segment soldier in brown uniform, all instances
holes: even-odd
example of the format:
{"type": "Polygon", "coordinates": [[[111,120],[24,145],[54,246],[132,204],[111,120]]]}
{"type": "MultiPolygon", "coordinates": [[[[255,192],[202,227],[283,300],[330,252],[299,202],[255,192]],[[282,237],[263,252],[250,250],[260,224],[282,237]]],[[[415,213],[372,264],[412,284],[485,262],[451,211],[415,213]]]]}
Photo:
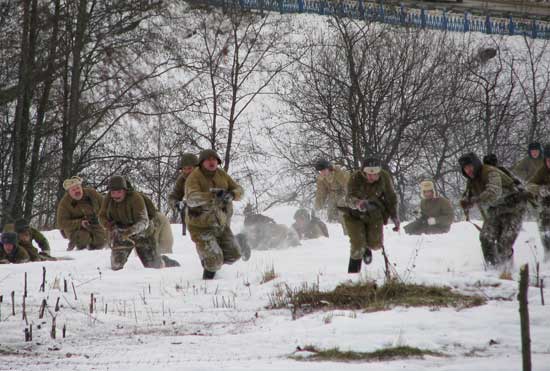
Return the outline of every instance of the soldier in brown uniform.
{"type": "Polygon", "coordinates": [[[185,188],[187,207],[187,223],[191,238],[195,242],[197,251],[203,267],[203,279],[213,279],[217,271],[225,264],[233,264],[243,256],[243,260],[247,260],[250,256],[250,250],[244,240],[244,234],[238,241],[231,231],[230,224],[233,211],[233,200],[239,201],[242,196],[244,190],[224,171],[220,168],[221,158],[214,150],[202,150],[199,156],[199,165],[189,176],[186,181],[185,188]]]}
{"type": "Polygon", "coordinates": [[[319,173],[316,183],[317,187],[315,201],[315,210],[327,209],[327,217],[329,223],[344,223],[337,206],[343,206],[345,202],[346,190],[347,184],[349,180],[349,173],[337,166],[333,166],[330,162],[324,159],[320,159],[315,163],[315,168],[319,173]]]}
{"type": "Polygon", "coordinates": [[[0,238],[0,264],[19,263],[25,263],[31,261],[29,256],[25,250],[18,245],[17,233],[12,231],[7,231],[5,230],[2,234],[0,238]]]}
{"type": "Polygon", "coordinates": [[[550,261],[550,143],[544,146],[544,164],[527,183],[527,190],[537,197],[540,206],[539,210],[538,219],[539,231],[541,239],[545,252],[544,257],[544,261],[550,261]]]}
{"type": "Polygon", "coordinates": [[[64,181],[63,186],[67,192],[63,197],[60,202],[57,209],[57,225],[64,237],[69,239],[69,245],[68,250],[76,249],[102,249],[106,243],[106,230],[99,224],[98,215],[103,198],[98,192],[91,188],[82,188],[82,179],[75,176],[64,181]]]}
{"type": "Polygon", "coordinates": [[[394,231],[398,231],[400,227],[400,221],[398,215],[398,203],[396,194],[393,187],[393,182],[389,173],[381,168],[380,160],[376,158],[366,158],[362,164],[362,169],[353,173],[349,181],[347,191],[347,203],[349,207],[344,215],[344,218],[349,235],[351,245],[351,249],[348,273],[360,273],[362,260],[368,265],[372,260],[372,251],[383,247],[383,225],[387,224],[388,219],[391,218],[394,224],[394,231]]]}
{"type": "Polygon", "coordinates": [[[523,216],[526,210],[527,194],[518,189],[512,178],[493,166],[482,164],[478,157],[473,153],[469,153],[462,156],[459,160],[462,173],[467,179],[467,186],[460,203],[465,212],[477,204],[483,212],[484,222],[480,234],[481,247],[486,263],[491,266],[503,265],[508,266],[513,262],[513,245],[521,228],[523,216]]]}
{"type": "Polygon", "coordinates": [[[420,183],[421,198],[420,211],[420,217],[404,227],[405,232],[412,235],[427,234],[441,234],[449,231],[454,218],[453,208],[451,202],[446,198],[437,196],[435,190],[433,182],[427,180],[420,183]]]}
{"type": "Polygon", "coordinates": [[[544,161],[542,154],[542,149],[541,144],[537,142],[529,143],[528,150],[528,155],[513,166],[511,170],[518,177],[522,180],[525,181],[529,180],[543,165],[544,161]]]}
{"type": "Polygon", "coordinates": [[[32,261],[56,260],[50,256],[50,247],[47,238],[39,231],[31,226],[23,219],[18,219],[15,223],[14,227],[15,231],[18,235],[18,244],[26,250],[32,261]],[[41,251],[39,252],[33,244],[34,241],[37,244],[41,251]]]}
{"type": "Polygon", "coordinates": [[[179,166],[180,174],[177,179],[173,189],[171,193],[169,194],[168,199],[169,206],[173,209],[180,211],[182,207],[181,201],[183,201],[185,194],[185,184],[186,180],[198,164],[198,158],[194,154],[190,153],[184,153],[181,158],[179,166]]]}
{"type": "Polygon", "coordinates": [[[124,177],[116,175],[109,180],[109,193],[103,201],[99,217],[101,224],[107,229],[111,231],[111,268],[116,271],[123,268],[134,247],[144,267],[151,268],[162,268],[166,266],[178,266],[177,262],[165,259],[159,252],[155,235],[155,225],[149,218],[146,203],[142,195],[138,192],[130,189],[124,177]]]}

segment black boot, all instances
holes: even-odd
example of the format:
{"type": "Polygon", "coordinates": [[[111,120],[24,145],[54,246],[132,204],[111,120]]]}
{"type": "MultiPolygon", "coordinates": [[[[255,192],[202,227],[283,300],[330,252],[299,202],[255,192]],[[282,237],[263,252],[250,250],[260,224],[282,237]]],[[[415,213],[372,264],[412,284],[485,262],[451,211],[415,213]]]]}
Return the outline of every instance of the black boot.
{"type": "Polygon", "coordinates": [[[205,269],[204,269],[203,273],[203,277],[201,277],[205,280],[209,280],[213,279],[216,273],[217,272],[212,272],[205,269]]]}
{"type": "Polygon", "coordinates": [[[366,250],[363,256],[363,262],[367,265],[371,263],[373,259],[372,255],[372,251],[368,248],[366,248],[366,250]]]}
{"type": "Polygon", "coordinates": [[[348,268],[348,273],[359,273],[361,269],[361,266],[362,260],[357,260],[350,258],[348,268]]]}

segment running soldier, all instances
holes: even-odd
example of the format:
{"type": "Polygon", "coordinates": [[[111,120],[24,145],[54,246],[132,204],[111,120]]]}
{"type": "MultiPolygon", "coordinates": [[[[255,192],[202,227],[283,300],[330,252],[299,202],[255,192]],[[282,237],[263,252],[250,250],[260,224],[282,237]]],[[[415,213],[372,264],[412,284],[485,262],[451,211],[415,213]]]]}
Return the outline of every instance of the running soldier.
{"type": "Polygon", "coordinates": [[[484,222],[480,234],[481,247],[486,264],[493,267],[500,266],[509,267],[513,262],[513,245],[521,228],[523,216],[526,210],[528,195],[517,188],[512,178],[493,166],[482,164],[478,157],[473,153],[467,153],[458,160],[463,176],[467,178],[467,186],[460,203],[466,214],[476,203],[481,210],[484,218],[484,222]]]}
{"type": "Polygon", "coordinates": [[[527,182],[527,190],[537,197],[540,206],[540,210],[538,217],[539,232],[544,249],[544,261],[550,261],[550,142],[544,146],[544,166],[540,168],[534,176],[527,182]]]}
{"type": "Polygon", "coordinates": [[[57,225],[64,237],[69,239],[68,250],[72,250],[76,247],[79,250],[87,248],[91,250],[104,248],[106,244],[106,230],[99,224],[98,215],[103,198],[95,189],[82,187],[82,179],[76,176],[73,176],[63,182],[63,186],[66,191],[57,208],[57,225]]]}
{"type": "Polygon", "coordinates": [[[421,200],[420,209],[420,217],[415,220],[404,227],[405,232],[412,235],[429,234],[443,234],[449,231],[454,218],[453,208],[451,202],[447,199],[437,195],[432,181],[427,180],[420,183],[421,200]]]}
{"type": "Polygon", "coordinates": [[[199,166],[190,174],[185,183],[185,191],[187,206],[187,223],[191,238],[195,242],[197,251],[203,267],[203,279],[213,279],[217,271],[225,264],[231,264],[239,260],[243,255],[243,260],[247,260],[250,256],[250,250],[243,235],[237,236],[239,240],[234,236],[230,226],[233,213],[233,200],[237,201],[241,199],[244,191],[225,171],[220,168],[221,158],[214,150],[203,150],[199,155],[199,166]]]}
{"type": "Polygon", "coordinates": [[[542,154],[542,149],[541,144],[537,142],[529,143],[528,150],[528,155],[521,160],[512,167],[512,172],[523,181],[527,181],[543,166],[544,160],[542,154]]]}
{"type": "Polygon", "coordinates": [[[343,220],[337,206],[341,206],[345,204],[346,188],[350,176],[348,172],[337,166],[333,166],[327,159],[320,159],[315,164],[315,168],[319,173],[316,183],[317,187],[315,201],[315,210],[327,209],[327,219],[329,223],[341,223],[343,226],[343,220]]]}
{"type": "Polygon", "coordinates": [[[351,248],[348,273],[357,273],[361,271],[362,260],[368,265],[372,260],[372,250],[382,249],[383,245],[383,227],[390,217],[394,224],[393,231],[399,231],[400,225],[398,214],[398,202],[390,174],[381,168],[381,161],[377,158],[366,158],[362,164],[362,169],[353,173],[347,187],[347,203],[349,207],[344,215],[344,219],[349,236],[351,248]]]}

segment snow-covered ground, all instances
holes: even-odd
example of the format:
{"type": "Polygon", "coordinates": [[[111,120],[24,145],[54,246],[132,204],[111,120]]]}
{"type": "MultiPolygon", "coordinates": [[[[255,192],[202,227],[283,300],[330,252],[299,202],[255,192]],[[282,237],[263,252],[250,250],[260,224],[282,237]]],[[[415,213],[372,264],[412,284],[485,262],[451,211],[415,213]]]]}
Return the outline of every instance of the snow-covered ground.
{"type": "MultiPolygon", "coordinates": [[[[455,224],[448,235],[415,237],[385,229],[388,254],[402,277],[410,282],[453,286],[461,291],[485,296],[489,299],[486,305],[470,309],[398,308],[381,312],[341,311],[318,312],[293,320],[289,310],[267,310],[268,296],[278,284],[285,283],[291,286],[319,282],[321,289],[329,289],[346,280],[372,279],[383,280],[383,260],[379,253],[374,253],[374,262],[360,276],[346,274],[349,252],[348,243],[338,224],[329,225],[331,238],[305,241],[301,247],[272,251],[254,251],[251,260],[223,267],[212,282],[201,281],[202,268],[189,237],[182,237],[180,225],[172,226],[176,240],[174,256],[183,267],[162,270],[144,269],[134,254],[122,271],[114,272],[109,269],[109,250],[65,252],[66,244],[57,231],[46,233],[52,243],[54,255],[74,257],[73,261],[67,261],[0,266],[0,350],[0,370],[219,370],[332,370],[336,368],[355,370],[521,370],[521,350],[517,292],[517,272],[520,264],[527,262],[532,266],[537,255],[542,262],[542,253],[535,223],[526,223],[516,245],[513,281],[498,279],[499,272],[484,271],[476,228],[465,222],[455,224]],[[407,345],[443,352],[449,357],[372,363],[338,363],[299,362],[288,358],[299,346],[305,345],[367,352],[394,345],[407,345]],[[21,306],[25,271],[28,276],[27,319],[33,326],[33,342],[24,342],[25,322],[22,318],[21,306]],[[279,278],[261,285],[262,273],[273,265],[279,278]],[[43,267],[47,267],[46,293],[39,292],[43,267]],[[47,298],[48,309],[42,320],[38,319],[40,302],[47,298]],[[57,340],[50,339],[52,315],[56,315],[57,340]],[[15,291],[16,315],[12,317],[10,292],[15,291]],[[91,293],[96,297],[94,314],[88,313],[91,293]],[[61,305],[59,312],[53,310],[58,297],[61,305]],[[63,293],[63,280],[67,280],[69,291],[63,293]],[[66,325],[66,338],[61,338],[61,328],[66,325]]],[[[550,370],[550,304],[542,307],[538,288],[530,288],[530,311],[533,370],[550,370]]],[[[290,224],[294,208],[281,207],[267,214],[282,223],[290,224]]],[[[549,277],[550,263],[541,264],[542,275],[549,277]]],[[[236,216],[233,230],[239,232],[243,221],[236,216]]],[[[550,302],[550,291],[545,290],[546,296],[550,302]]]]}

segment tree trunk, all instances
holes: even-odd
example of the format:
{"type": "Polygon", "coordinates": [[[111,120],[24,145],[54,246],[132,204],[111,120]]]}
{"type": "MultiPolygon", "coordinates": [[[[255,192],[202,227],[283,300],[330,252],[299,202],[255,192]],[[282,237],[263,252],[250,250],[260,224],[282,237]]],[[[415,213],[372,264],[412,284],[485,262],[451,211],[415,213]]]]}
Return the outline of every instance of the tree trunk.
{"type": "Polygon", "coordinates": [[[520,273],[519,291],[518,295],[521,329],[522,356],[523,362],[523,371],[531,371],[531,364],[530,335],[528,306],[528,264],[521,266],[520,273]]]}

